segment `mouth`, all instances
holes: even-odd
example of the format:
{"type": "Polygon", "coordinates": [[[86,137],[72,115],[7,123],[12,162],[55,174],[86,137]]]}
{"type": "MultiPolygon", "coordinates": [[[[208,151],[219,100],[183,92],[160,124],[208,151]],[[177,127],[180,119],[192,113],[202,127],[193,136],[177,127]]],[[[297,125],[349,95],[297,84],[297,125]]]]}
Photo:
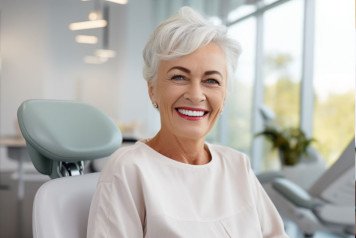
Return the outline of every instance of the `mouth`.
{"type": "Polygon", "coordinates": [[[195,121],[199,120],[205,117],[209,112],[208,110],[196,108],[180,107],[179,108],[175,108],[175,109],[180,117],[181,117],[188,120],[195,121]]]}

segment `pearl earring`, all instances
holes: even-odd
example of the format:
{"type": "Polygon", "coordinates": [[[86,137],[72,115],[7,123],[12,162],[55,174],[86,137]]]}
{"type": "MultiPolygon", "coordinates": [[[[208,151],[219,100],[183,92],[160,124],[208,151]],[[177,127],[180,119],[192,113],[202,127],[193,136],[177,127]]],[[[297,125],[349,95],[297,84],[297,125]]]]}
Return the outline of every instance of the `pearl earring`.
{"type": "Polygon", "coordinates": [[[157,109],[158,108],[158,104],[154,102],[152,103],[153,107],[157,109]]]}

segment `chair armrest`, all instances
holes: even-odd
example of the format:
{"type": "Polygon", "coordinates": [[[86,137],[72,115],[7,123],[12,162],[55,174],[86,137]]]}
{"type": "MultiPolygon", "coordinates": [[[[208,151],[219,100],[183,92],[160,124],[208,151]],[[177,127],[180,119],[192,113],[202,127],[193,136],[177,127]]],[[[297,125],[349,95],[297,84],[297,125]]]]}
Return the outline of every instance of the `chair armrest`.
{"type": "Polygon", "coordinates": [[[313,209],[317,204],[317,202],[303,189],[296,184],[291,181],[287,179],[281,178],[276,178],[272,183],[272,187],[283,196],[295,205],[299,207],[301,207],[309,209],[313,209]]]}
{"type": "Polygon", "coordinates": [[[280,178],[284,177],[280,171],[267,171],[269,172],[264,172],[257,175],[257,177],[260,183],[263,184],[269,183],[275,180],[276,178],[280,178]]]}

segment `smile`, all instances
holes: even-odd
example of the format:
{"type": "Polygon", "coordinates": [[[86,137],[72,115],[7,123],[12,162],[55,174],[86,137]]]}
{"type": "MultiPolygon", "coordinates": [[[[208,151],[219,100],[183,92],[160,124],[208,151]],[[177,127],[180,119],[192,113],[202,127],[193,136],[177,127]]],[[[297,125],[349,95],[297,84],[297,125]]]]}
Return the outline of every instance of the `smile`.
{"type": "Polygon", "coordinates": [[[183,118],[190,120],[198,120],[202,118],[209,113],[208,112],[208,111],[202,109],[184,108],[176,108],[176,111],[179,113],[177,114],[183,118]]]}

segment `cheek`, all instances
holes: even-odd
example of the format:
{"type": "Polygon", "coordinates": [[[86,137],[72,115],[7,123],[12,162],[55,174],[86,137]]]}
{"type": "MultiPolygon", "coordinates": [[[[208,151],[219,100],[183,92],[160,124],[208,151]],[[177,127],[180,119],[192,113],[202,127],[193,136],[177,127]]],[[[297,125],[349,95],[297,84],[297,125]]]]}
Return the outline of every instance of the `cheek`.
{"type": "Polygon", "coordinates": [[[225,101],[226,95],[225,91],[220,91],[222,92],[217,92],[214,96],[213,102],[214,104],[213,106],[217,108],[219,108],[223,107],[225,101]]]}
{"type": "Polygon", "coordinates": [[[163,85],[159,90],[160,97],[161,103],[166,104],[171,104],[178,99],[181,93],[179,89],[179,87],[175,87],[168,85],[163,85]]]}

